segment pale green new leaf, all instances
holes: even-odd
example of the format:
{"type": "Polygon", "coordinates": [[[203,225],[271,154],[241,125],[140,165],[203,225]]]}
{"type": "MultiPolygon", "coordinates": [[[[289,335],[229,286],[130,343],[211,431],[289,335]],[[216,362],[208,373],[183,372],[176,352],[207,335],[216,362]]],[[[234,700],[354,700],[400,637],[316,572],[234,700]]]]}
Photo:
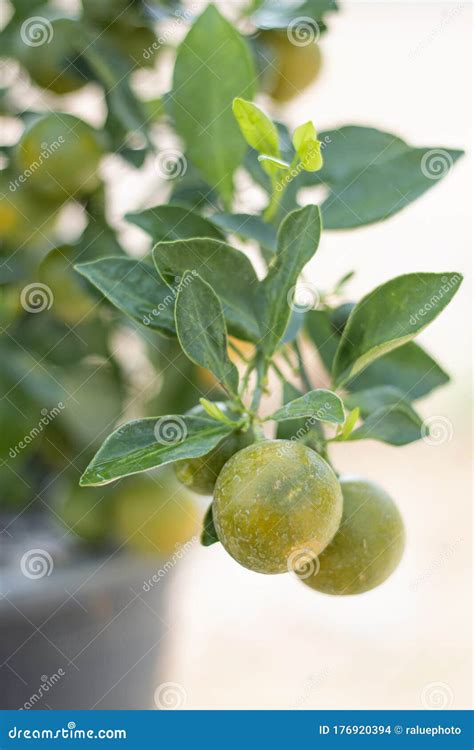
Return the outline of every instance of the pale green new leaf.
{"type": "Polygon", "coordinates": [[[258,152],[279,159],[280,153],[278,132],[276,126],[270,119],[258,106],[251,102],[241,98],[235,98],[232,106],[234,115],[240,128],[242,134],[249,146],[250,146],[258,152]]]}

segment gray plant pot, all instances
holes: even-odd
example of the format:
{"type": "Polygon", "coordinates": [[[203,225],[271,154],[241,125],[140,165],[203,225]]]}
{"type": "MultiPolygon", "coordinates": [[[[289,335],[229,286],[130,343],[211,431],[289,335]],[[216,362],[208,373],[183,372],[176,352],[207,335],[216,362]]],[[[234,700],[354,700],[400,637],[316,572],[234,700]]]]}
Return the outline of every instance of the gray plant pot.
{"type": "Polygon", "coordinates": [[[32,534],[30,519],[27,532],[1,537],[0,576],[0,709],[152,709],[154,691],[158,684],[158,656],[162,638],[167,628],[163,617],[164,591],[171,574],[160,575],[160,561],[132,558],[120,551],[112,550],[106,555],[95,557],[71,549],[51,533],[36,529],[32,534]],[[145,584],[154,575],[158,582],[151,586],[145,584]]]}

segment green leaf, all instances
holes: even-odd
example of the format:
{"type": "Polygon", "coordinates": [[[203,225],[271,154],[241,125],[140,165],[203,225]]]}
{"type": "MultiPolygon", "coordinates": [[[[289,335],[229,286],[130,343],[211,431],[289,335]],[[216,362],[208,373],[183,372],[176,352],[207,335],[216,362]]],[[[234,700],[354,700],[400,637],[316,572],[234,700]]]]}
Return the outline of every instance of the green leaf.
{"type": "Polygon", "coordinates": [[[158,205],[139,212],[130,213],[125,215],[126,219],[141,228],[151,236],[154,242],[172,241],[200,237],[207,237],[217,239],[223,239],[223,233],[210,221],[188,208],[176,205],[158,205]]]}
{"type": "Polygon", "coordinates": [[[352,393],[347,396],[344,400],[346,406],[350,409],[359,408],[363,418],[367,416],[383,407],[395,406],[401,403],[409,407],[409,403],[405,399],[404,395],[398,388],[388,385],[386,386],[380,386],[352,393]]]}
{"type": "Polygon", "coordinates": [[[92,283],[111,303],[135,321],[164,335],[175,335],[174,313],[175,293],[159,276],[151,264],[146,262],[123,257],[111,257],[75,266],[76,270],[92,283]]]}
{"type": "Polygon", "coordinates": [[[228,425],[235,429],[237,425],[235,421],[228,417],[226,413],[221,409],[219,403],[208,401],[210,400],[203,398],[199,399],[201,405],[207,414],[213,419],[228,425]]]}
{"type": "Polygon", "coordinates": [[[238,387],[238,370],[229,358],[227,336],[225,321],[221,303],[211,286],[207,283],[195,272],[186,271],[183,275],[177,296],[175,310],[176,329],[181,346],[188,358],[213,373],[216,378],[227,390],[231,395],[236,395],[238,387]]]}
{"type": "Polygon", "coordinates": [[[220,541],[217,534],[214,523],[213,519],[212,502],[208,508],[204,517],[203,522],[203,528],[201,534],[200,540],[202,545],[207,547],[215,543],[220,541]]]}
{"type": "Polygon", "coordinates": [[[122,425],[107,438],[87,468],[80,480],[82,486],[106,484],[116,479],[184,459],[199,457],[208,453],[225,437],[230,433],[232,428],[209,419],[187,415],[169,415],[161,417],[135,420],[122,425]]]}
{"type": "Polygon", "coordinates": [[[308,121],[295,129],[292,141],[301,163],[305,171],[312,172],[320,170],[323,165],[323,159],[321,153],[321,143],[317,138],[317,132],[312,122],[308,121]]]}
{"type": "Polygon", "coordinates": [[[269,419],[281,421],[303,417],[318,421],[322,421],[340,424],[344,422],[345,418],[343,404],[339,396],[331,391],[324,389],[316,389],[305,394],[289,402],[276,411],[269,419]]]}
{"type": "Polygon", "coordinates": [[[360,415],[360,411],[359,407],[356,407],[351,410],[347,416],[339,434],[337,439],[343,441],[347,440],[353,429],[359,419],[360,415]]]}
{"type": "MultiPolygon", "coordinates": [[[[413,342],[409,342],[381,357],[370,365],[346,386],[349,391],[357,391],[385,385],[390,385],[395,387],[407,398],[411,401],[422,397],[449,381],[449,377],[436,361],[417,344],[413,342]]],[[[331,323],[330,314],[326,309],[306,312],[305,321],[305,328],[316,347],[327,371],[331,373],[333,360],[339,344],[340,336],[331,323]]]]}
{"type": "Polygon", "coordinates": [[[444,309],[456,292],[462,280],[461,274],[455,273],[414,273],[395,278],[381,285],[363,298],[352,311],[343,332],[333,364],[333,378],[337,387],[342,386],[380,356],[411,340],[431,322],[444,309]]]}
{"type": "Polygon", "coordinates": [[[210,220],[227,233],[231,233],[236,235],[245,240],[254,240],[265,250],[269,252],[265,256],[269,258],[276,251],[277,243],[277,234],[275,229],[269,224],[263,221],[260,216],[248,214],[230,214],[223,213],[211,215],[210,220]]]}
{"type": "Polygon", "coordinates": [[[219,240],[205,239],[191,239],[187,240],[157,244],[153,251],[154,260],[159,273],[166,275],[172,274],[180,276],[187,270],[194,270],[212,287],[222,303],[230,332],[240,338],[256,341],[261,336],[257,313],[257,294],[259,285],[257,277],[250,261],[242,252],[219,240]]]}
{"type": "Polygon", "coordinates": [[[396,446],[401,446],[416,441],[422,437],[422,421],[414,411],[403,402],[395,406],[382,407],[370,415],[361,426],[352,432],[346,440],[351,441],[367,439],[378,440],[396,446]]]}
{"type": "Polygon", "coordinates": [[[437,147],[413,148],[396,136],[373,129],[354,126],[347,126],[337,130],[321,133],[320,137],[325,146],[325,166],[317,176],[317,181],[326,182],[332,190],[321,207],[325,229],[344,229],[358,227],[388,218],[416,199],[440,181],[450,170],[463,153],[463,151],[437,147]]]}
{"type": "Polygon", "coordinates": [[[249,146],[260,153],[280,159],[280,155],[279,140],[277,128],[267,115],[256,105],[251,102],[241,98],[235,98],[232,107],[234,115],[240,128],[242,134],[249,146]]]}
{"type": "Polygon", "coordinates": [[[254,91],[255,72],[251,55],[246,43],[234,26],[224,19],[213,5],[209,5],[193,25],[178,50],[173,76],[172,107],[177,132],[186,142],[187,154],[200,171],[210,186],[217,189],[227,205],[230,201],[233,193],[233,174],[244,158],[246,146],[232,112],[232,103],[235,97],[252,98],[254,91]]]}
{"type": "Polygon", "coordinates": [[[291,314],[290,302],[288,296],[294,287],[301,272],[318,248],[321,229],[321,217],[317,206],[309,205],[289,214],[281,224],[278,234],[278,246],[274,261],[266,277],[260,285],[260,303],[261,313],[260,326],[262,334],[261,347],[268,358],[273,354],[285,333],[291,314]]]}

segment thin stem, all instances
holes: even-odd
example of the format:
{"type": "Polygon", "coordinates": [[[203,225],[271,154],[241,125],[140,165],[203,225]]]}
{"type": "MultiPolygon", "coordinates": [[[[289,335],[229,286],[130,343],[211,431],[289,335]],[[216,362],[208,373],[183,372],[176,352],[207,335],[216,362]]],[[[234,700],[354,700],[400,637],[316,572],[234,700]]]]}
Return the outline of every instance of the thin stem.
{"type": "Polygon", "coordinates": [[[229,347],[239,356],[241,360],[247,364],[251,363],[252,360],[245,356],[241,351],[235,344],[233,341],[229,340],[228,343],[229,347]]]}
{"type": "Polygon", "coordinates": [[[292,343],[292,347],[296,354],[298,361],[300,373],[301,378],[305,387],[307,391],[314,390],[306,370],[302,353],[299,344],[297,340],[292,343]]]}
{"type": "Polygon", "coordinates": [[[255,413],[257,412],[264,390],[267,368],[267,364],[263,355],[259,354],[258,353],[255,364],[256,364],[257,380],[251,404],[251,411],[255,413]]]}

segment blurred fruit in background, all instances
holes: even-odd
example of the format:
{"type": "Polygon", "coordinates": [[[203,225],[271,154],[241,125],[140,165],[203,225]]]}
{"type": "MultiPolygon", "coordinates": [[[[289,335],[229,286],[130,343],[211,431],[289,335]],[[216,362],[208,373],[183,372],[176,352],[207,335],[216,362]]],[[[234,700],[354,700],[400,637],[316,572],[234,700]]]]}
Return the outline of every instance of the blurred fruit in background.
{"type": "Polygon", "coordinates": [[[98,170],[99,163],[104,153],[104,146],[98,132],[87,123],[71,114],[53,112],[40,117],[27,126],[16,148],[16,164],[19,170],[28,175],[30,185],[39,192],[63,200],[89,194],[99,187],[100,181],[98,170]]]}
{"type": "Polygon", "coordinates": [[[131,550],[149,555],[168,556],[197,533],[199,528],[200,514],[190,494],[174,480],[172,473],[166,469],[156,474],[135,476],[120,482],[116,487],[116,493],[114,497],[114,533],[120,542],[124,542],[131,550]]]}
{"type": "Polygon", "coordinates": [[[14,52],[18,60],[27,71],[32,81],[39,86],[56,94],[65,94],[78,90],[87,83],[89,79],[83,70],[83,62],[79,58],[81,30],[77,22],[77,18],[53,15],[49,9],[42,9],[42,17],[36,19],[36,30],[34,18],[29,20],[23,28],[23,34],[15,38],[14,52]],[[45,43],[41,45],[41,52],[37,51],[39,45],[25,43],[25,39],[39,42],[43,35],[45,43]]]}
{"type": "Polygon", "coordinates": [[[292,99],[297,96],[306,88],[313,83],[319,74],[322,60],[320,48],[316,42],[311,42],[302,46],[298,46],[289,39],[286,31],[273,30],[262,33],[263,42],[269,52],[266,56],[265,70],[262,81],[264,89],[275,101],[283,103],[292,99]]]}

